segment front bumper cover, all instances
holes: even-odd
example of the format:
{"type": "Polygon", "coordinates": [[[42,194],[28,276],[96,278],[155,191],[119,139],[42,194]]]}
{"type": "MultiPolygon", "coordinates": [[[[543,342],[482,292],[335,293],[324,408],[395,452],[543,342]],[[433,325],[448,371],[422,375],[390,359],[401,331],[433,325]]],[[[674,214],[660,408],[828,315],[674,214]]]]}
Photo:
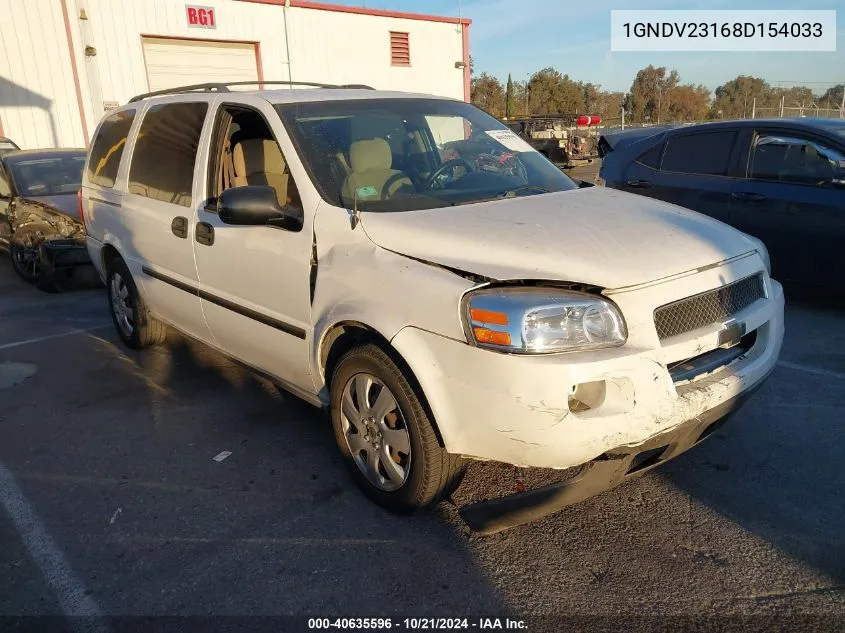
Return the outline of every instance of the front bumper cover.
{"type": "Polygon", "coordinates": [[[541,518],[610,489],[675,457],[701,442],[744,406],[748,399],[764,382],[765,377],[752,388],[718,405],[699,416],[683,423],[636,446],[624,446],[609,451],[588,463],[575,478],[521,493],[469,504],[458,510],[461,517],[473,531],[488,535],[541,518]]]}
{"type": "Polygon", "coordinates": [[[43,241],[39,248],[40,272],[41,278],[46,282],[56,284],[66,282],[74,270],[80,267],[93,265],[88,252],[85,238],[51,238],[43,241]]]}

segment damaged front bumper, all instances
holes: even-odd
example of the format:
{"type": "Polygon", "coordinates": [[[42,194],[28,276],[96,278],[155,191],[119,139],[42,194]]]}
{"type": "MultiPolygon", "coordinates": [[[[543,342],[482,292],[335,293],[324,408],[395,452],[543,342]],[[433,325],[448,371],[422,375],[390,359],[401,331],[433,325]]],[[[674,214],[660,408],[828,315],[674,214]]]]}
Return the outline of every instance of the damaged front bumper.
{"type": "MultiPolygon", "coordinates": [[[[411,327],[400,331],[392,342],[403,358],[407,359],[431,409],[447,451],[470,458],[500,462],[526,468],[567,469],[580,466],[617,447],[638,445],[693,419],[753,388],[767,376],[777,361],[783,338],[783,295],[779,284],[772,282],[772,296],[744,319],[749,332],[755,332],[755,342],[743,355],[689,380],[678,374],[684,366],[671,370],[661,356],[663,350],[615,348],[568,356],[543,355],[539,356],[497,354],[411,327]],[[576,398],[588,406],[577,406],[576,398]]],[[[684,344],[718,349],[719,330],[714,329],[684,344]]],[[[697,355],[684,347],[682,359],[697,355]]]]}
{"type": "Polygon", "coordinates": [[[701,442],[719,428],[746,403],[752,393],[762,384],[761,380],[753,389],[719,405],[667,432],[658,435],[635,447],[621,447],[608,452],[591,461],[574,478],[532,490],[494,499],[472,503],[460,509],[459,514],[472,530],[481,534],[488,535],[541,518],[615,487],[628,479],[638,476],[679,455],[701,442]]]}
{"type": "Polygon", "coordinates": [[[730,277],[720,268],[614,298],[640,327],[633,327],[626,346],[573,355],[510,355],[493,353],[416,328],[403,328],[391,342],[408,362],[426,397],[446,450],[465,457],[529,468],[565,470],[584,467],[577,479],[509,499],[493,500],[466,508],[462,514],[470,525],[481,531],[494,531],[549,513],[593,495],[686,450],[707,434],[710,425],[737,409],[774,369],[782,346],[784,297],[781,285],[767,278],[765,299],[736,314],[742,326],[740,343],[726,347],[724,336],[734,330],[719,322],[660,344],[647,324],[655,307],[672,298],[718,286],[720,278],[742,278],[754,269],[754,261],[736,263],[730,277]]]}

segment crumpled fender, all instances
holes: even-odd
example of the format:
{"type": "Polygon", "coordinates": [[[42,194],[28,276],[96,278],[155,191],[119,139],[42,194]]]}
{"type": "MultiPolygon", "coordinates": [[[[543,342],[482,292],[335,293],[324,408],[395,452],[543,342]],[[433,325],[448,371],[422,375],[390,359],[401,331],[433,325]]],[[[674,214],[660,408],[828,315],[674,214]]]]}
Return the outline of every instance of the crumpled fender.
{"type": "Polygon", "coordinates": [[[316,241],[316,276],[312,306],[314,329],[310,350],[312,375],[317,393],[325,388],[324,371],[320,359],[320,352],[328,331],[342,323],[360,323],[376,331],[389,341],[403,328],[410,325],[460,340],[465,340],[459,312],[460,297],[473,283],[450,271],[409,258],[382,248],[373,243],[366,234],[366,216],[352,228],[352,212],[322,203],[317,211],[314,222],[316,241]]]}

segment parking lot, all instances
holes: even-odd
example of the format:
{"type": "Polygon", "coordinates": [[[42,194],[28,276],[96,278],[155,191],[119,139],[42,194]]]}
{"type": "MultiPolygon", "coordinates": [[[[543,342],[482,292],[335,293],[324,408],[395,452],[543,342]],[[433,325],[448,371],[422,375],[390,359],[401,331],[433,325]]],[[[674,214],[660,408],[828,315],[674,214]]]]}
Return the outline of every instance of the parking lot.
{"type": "MultiPolygon", "coordinates": [[[[409,517],[391,516],[363,498],[343,470],[326,415],[258,380],[206,348],[172,336],[168,345],[138,354],[120,346],[108,316],[104,289],[80,290],[49,296],[22,283],[5,259],[0,264],[0,534],[0,603],[4,615],[92,615],[505,616],[579,617],[582,629],[597,623],[595,616],[653,616],[825,614],[806,629],[830,630],[845,619],[845,504],[841,501],[845,480],[845,310],[813,299],[788,299],[786,338],[780,364],[770,380],[743,411],[705,443],[657,471],[541,521],[485,538],[469,534],[450,503],[409,517]],[[212,459],[223,451],[232,451],[223,462],[212,459]]],[[[473,464],[455,503],[482,496],[490,481],[509,476],[495,465],[473,464]]],[[[629,630],[655,630],[652,619],[631,620],[629,630]]]]}

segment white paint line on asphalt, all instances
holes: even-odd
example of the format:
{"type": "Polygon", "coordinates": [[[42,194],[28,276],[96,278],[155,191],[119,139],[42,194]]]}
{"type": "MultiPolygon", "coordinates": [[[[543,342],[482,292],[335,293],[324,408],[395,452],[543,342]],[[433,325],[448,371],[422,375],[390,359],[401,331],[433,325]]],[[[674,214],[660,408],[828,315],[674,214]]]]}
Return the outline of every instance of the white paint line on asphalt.
{"type": "Polygon", "coordinates": [[[778,365],[787,368],[808,373],[841,379],[845,379],[845,373],[794,363],[787,361],[778,361],[778,365]]]}
{"type": "Polygon", "coordinates": [[[64,615],[71,619],[70,624],[74,630],[92,632],[105,632],[109,629],[102,622],[102,614],[97,604],[86,591],[85,587],[73,571],[62,552],[47,532],[42,523],[16,483],[11,473],[0,462],[0,504],[14,523],[29,555],[41,571],[45,580],[54,592],[64,615]]]}
{"type": "Polygon", "coordinates": [[[363,546],[401,544],[400,540],[392,539],[358,538],[275,537],[235,538],[214,538],[167,536],[153,536],[149,537],[139,536],[131,537],[120,536],[109,539],[121,543],[158,544],[174,543],[191,545],[199,544],[244,545],[269,546],[312,546],[316,547],[339,546],[363,546]]]}
{"type": "Polygon", "coordinates": [[[104,325],[94,326],[87,328],[76,329],[59,333],[36,338],[13,342],[4,344],[0,344],[0,350],[8,349],[20,346],[37,343],[48,340],[94,331],[111,327],[114,327],[110,324],[102,324],[104,325]]]}

